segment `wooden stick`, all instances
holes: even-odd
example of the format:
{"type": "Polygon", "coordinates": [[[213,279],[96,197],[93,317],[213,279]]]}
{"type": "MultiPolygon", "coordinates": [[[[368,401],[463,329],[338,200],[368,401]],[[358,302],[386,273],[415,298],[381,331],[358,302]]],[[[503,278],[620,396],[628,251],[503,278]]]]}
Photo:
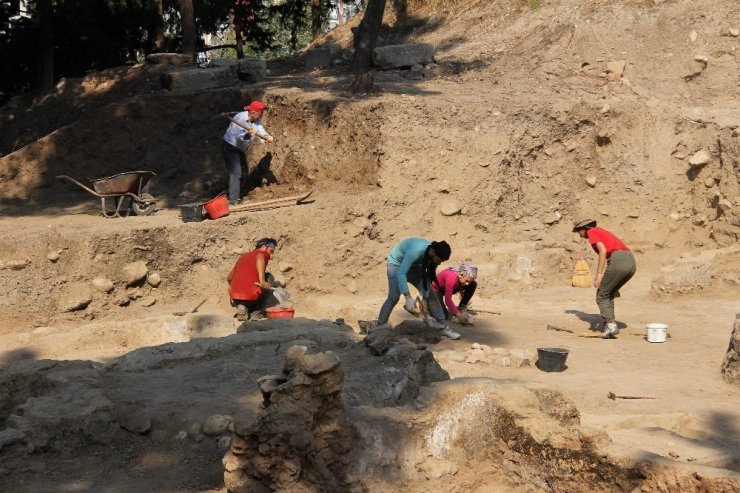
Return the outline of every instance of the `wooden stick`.
{"type": "Polygon", "coordinates": [[[599,333],[583,333],[578,336],[578,337],[589,338],[601,338],[603,334],[599,333]]]}
{"type": "Polygon", "coordinates": [[[502,313],[501,312],[488,310],[483,309],[473,308],[472,311],[479,313],[483,313],[497,315],[502,315],[502,313]]]}
{"type": "Polygon", "coordinates": [[[312,194],[312,190],[301,195],[292,196],[264,201],[247,203],[235,206],[229,208],[230,212],[237,212],[244,211],[259,207],[267,206],[283,202],[290,202],[290,205],[298,205],[312,194]]]}
{"type": "Polygon", "coordinates": [[[622,395],[618,395],[612,392],[608,392],[608,398],[613,400],[620,399],[656,399],[656,397],[654,396],[647,396],[649,395],[642,396],[622,395]]]}
{"type": "Polygon", "coordinates": [[[547,325],[547,330],[552,330],[566,332],[570,333],[574,333],[574,331],[566,328],[563,328],[551,325],[547,325]]]}
{"type": "Polygon", "coordinates": [[[249,131],[254,129],[255,131],[253,135],[257,136],[263,140],[267,141],[266,139],[267,135],[263,135],[258,133],[253,127],[249,127],[237,121],[227,114],[225,113],[220,114],[225,117],[231,121],[231,122],[240,127],[245,129],[245,130],[249,131]]]}

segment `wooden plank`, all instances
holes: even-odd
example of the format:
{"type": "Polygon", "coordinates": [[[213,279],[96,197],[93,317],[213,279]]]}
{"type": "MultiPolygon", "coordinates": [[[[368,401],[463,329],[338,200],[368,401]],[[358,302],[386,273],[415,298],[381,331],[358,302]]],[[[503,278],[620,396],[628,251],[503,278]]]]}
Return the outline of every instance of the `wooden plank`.
{"type": "Polygon", "coordinates": [[[291,205],[299,205],[314,192],[310,191],[304,194],[257,202],[250,202],[228,207],[230,212],[239,212],[253,210],[263,207],[270,208],[291,205]],[[281,205],[275,205],[277,204],[283,204],[281,205]]]}

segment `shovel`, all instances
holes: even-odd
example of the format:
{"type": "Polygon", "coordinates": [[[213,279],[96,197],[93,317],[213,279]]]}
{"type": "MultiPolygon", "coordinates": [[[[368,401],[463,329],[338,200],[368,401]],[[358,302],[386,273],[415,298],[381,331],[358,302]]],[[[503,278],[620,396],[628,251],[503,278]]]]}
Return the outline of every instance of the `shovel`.
{"type": "Polygon", "coordinates": [[[208,300],[204,299],[194,308],[191,311],[187,312],[183,311],[177,312],[175,312],[171,315],[176,316],[183,316],[189,313],[196,313],[201,306],[208,300]]]}

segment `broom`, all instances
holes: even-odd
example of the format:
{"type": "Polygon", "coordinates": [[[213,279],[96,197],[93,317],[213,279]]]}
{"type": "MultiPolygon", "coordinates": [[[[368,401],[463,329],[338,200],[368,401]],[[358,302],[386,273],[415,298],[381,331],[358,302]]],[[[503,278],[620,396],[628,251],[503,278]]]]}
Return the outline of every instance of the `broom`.
{"type": "Polygon", "coordinates": [[[590,269],[585,257],[585,252],[583,246],[580,250],[579,259],[576,263],[572,277],[572,286],[580,288],[588,288],[592,286],[592,279],[590,269]]]}

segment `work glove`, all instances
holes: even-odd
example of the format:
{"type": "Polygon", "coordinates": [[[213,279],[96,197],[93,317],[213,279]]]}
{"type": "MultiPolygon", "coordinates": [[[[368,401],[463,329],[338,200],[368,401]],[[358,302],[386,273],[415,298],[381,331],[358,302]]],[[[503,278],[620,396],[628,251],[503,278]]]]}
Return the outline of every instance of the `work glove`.
{"type": "Polygon", "coordinates": [[[408,312],[417,317],[420,313],[418,309],[417,310],[416,302],[411,296],[407,297],[404,305],[404,309],[408,312]]]}

